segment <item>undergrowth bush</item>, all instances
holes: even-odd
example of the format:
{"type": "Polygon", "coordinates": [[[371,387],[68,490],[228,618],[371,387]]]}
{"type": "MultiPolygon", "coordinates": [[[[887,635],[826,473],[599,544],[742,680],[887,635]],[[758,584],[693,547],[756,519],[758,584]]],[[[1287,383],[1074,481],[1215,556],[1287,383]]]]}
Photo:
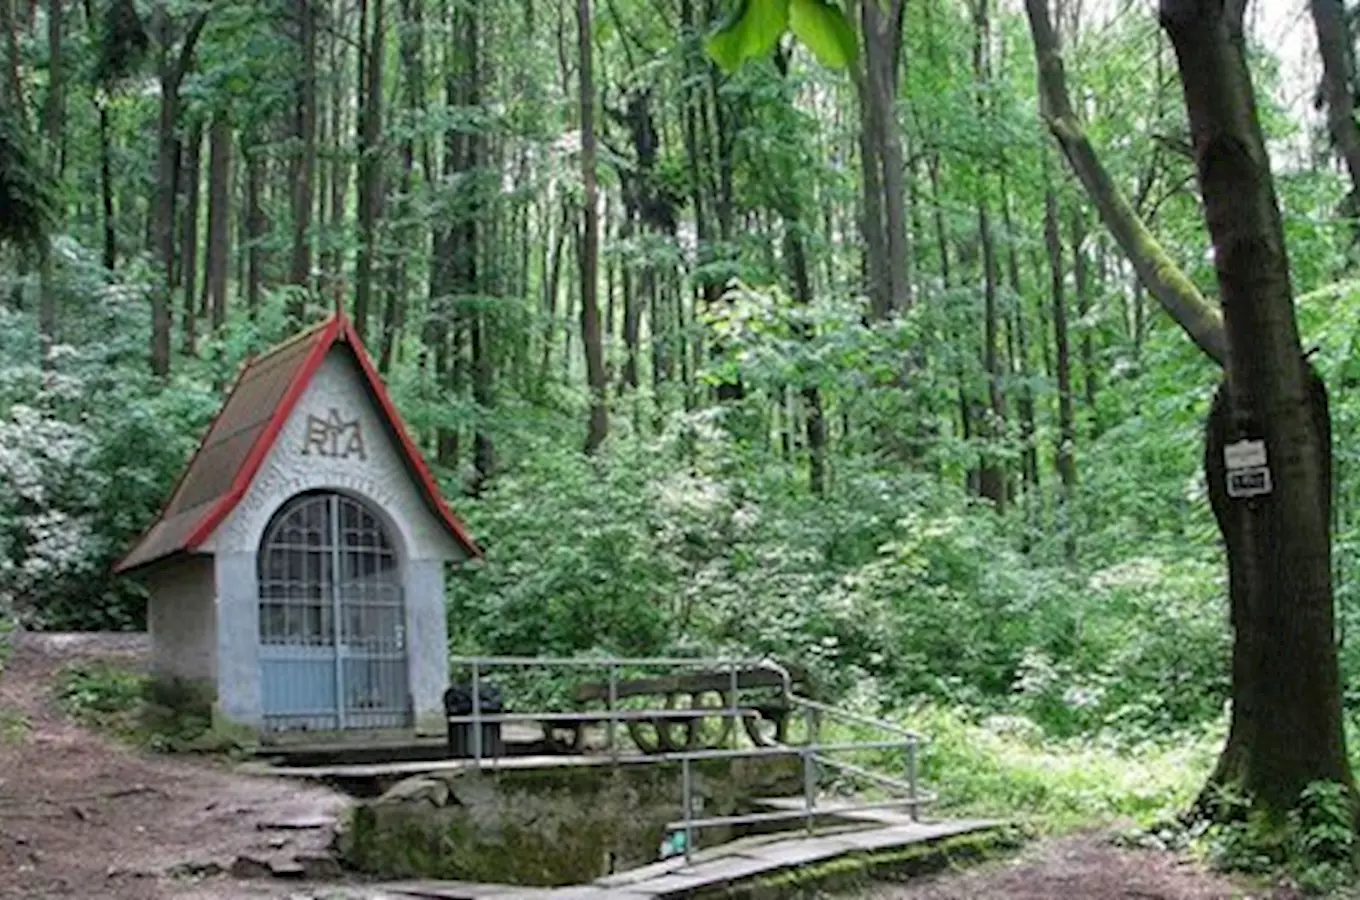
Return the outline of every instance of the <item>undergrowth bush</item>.
{"type": "Polygon", "coordinates": [[[241,736],[214,727],[210,712],[199,703],[184,702],[199,699],[189,696],[181,684],[164,681],[108,663],[76,663],[63,669],[58,679],[57,698],[64,710],[81,724],[112,734],[121,740],[158,752],[184,752],[233,753],[241,749],[241,736]]]}

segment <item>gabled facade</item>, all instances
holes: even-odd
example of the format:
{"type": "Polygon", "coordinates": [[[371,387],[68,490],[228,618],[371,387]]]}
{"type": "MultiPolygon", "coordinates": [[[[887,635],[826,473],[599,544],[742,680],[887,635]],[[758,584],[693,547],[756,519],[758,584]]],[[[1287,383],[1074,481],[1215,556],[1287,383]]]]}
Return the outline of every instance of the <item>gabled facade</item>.
{"type": "Polygon", "coordinates": [[[348,320],[338,315],[247,363],[159,518],[116,569],[145,579],[150,590],[148,620],[156,675],[203,684],[213,695],[215,716],[270,734],[359,729],[442,729],[442,693],[447,681],[447,634],[444,599],[444,565],[481,554],[474,540],[446,504],[348,320]]]}

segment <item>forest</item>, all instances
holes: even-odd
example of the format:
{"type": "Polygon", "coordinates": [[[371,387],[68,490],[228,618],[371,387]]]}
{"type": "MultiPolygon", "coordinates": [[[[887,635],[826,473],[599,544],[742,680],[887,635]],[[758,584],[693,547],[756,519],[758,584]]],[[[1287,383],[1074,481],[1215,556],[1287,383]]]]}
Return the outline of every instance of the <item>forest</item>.
{"type": "MultiPolygon", "coordinates": [[[[155,516],[243,360],[340,309],[352,319],[453,505],[487,552],[455,573],[447,604],[454,651],[520,654],[768,654],[806,665],[830,697],[919,725],[936,740],[926,765],[955,805],[1025,810],[1069,822],[1115,813],[1155,818],[1200,806],[1249,667],[1234,654],[1238,573],[1263,558],[1259,532],[1218,520],[1205,434],[1226,361],[1237,398],[1314,370],[1330,392],[1330,474],[1301,488],[1287,462],[1275,472],[1286,493],[1317,502],[1265,504],[1279,547],[1317,523],[1323,550],[1270,584],[1320,575],[1311,651],[1281,658],[1340,699],[1319,727],[1334,757],[1283,778],[1292,792],[1334,810],[1354,788],[1343,748],[1356,749],[1360,551],[1360,290],[1360,142],[1355,12],[1341,1],[1091,0],[320,0],[0,0],[0,616],[36,630],[141,629],[146,595],[110,568],[155,516]],[[1245,99],[1261,150],[1244,170],[1265,193],[1226,183],[1216,145],[1210,96],[1245,99]],[[1197,91],[1178,65],[1197,29],[1244,60],[1237,90],[1197,91]],[[1289,59],[1261,21],[1278,3],[1307,42],[1289,59]],[[1236,221],[1264,228],[1249,252],[1223,242],[1236,221]],[[1294,343],[1288,379],[1245,361],[1286,354],[1294,343]],[[1272,312],[1250,305],[1277,262],[1272,312]]],[[[1243,829],[1220,826],[1219,855],[1249,865],[1243,829]]],[[[1330,862],[1314,860],[1308,877],[1327,882],[1330,862]]],[[[1246,769],[1247,787],[1282,783],[1246,769]]]]}

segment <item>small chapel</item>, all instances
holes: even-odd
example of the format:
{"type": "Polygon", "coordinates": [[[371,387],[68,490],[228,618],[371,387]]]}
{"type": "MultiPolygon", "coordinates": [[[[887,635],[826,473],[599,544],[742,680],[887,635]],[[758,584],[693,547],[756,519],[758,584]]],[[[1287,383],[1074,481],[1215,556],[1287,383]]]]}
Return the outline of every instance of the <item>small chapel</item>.
{"type": "Polygon", "coordinates": [[[448,507],[350,321],[341,313],[246,362],[158,518],[115,569],[145,581],[154,675],[196,684],[212,697],[214,719],[249,727],[268,740],[294,733],[394,730],[443,733],[442,695],[448,679],[444,582],[446,567],[481,554],[466,527],[448,507]]]}

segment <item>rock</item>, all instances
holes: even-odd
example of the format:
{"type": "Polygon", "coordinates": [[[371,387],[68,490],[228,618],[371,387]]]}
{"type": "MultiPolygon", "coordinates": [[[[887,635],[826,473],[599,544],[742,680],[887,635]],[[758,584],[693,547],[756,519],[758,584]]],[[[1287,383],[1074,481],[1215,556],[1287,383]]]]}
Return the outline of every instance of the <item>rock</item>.
{"type": "Polygon", "coordinates": [[[222,865],[215,861],[187,861],[173,866],[166,870],[166,875],[172,878],[203,878],[221,875],[226,871],[222,865]]]}
{"type": "Polygon", "coordinates": [[[289,839],[285,837],[276,837],[269,840],[268,844],[271,849],[282,849],[288,844],[289,839]]]}
{"type": "Polygon", "coordinates": [[[271,860],[269,864],[270,873],[277,878],[301,878],[305,876],[306,869],[295,859],[282,858],[271,860]]]}
{"type": "Polygon", "coordinates": [[[305,877],[311,880],[328,880],[340,878],[343,873],[337,858],[324,854],[296,854],[295,861],[303,868],[305,877]]]}
{"type": "Polygon", "coordinates": [[[268,878],[273,875],[269,861],[253,856],[242,854],[235,859],[230,868],[230,873],[233,878],[248,879],[268,878]]]}
{"type": "Polygon", "coordinates": [[[441,806],[446,803],[449,795],[449,788],[447,784],[438,780],[422,777],[413,777],[399,782],[387,791],[377,802],[387,804],[427,801],[436,806],[441,806]]]}
{"type": "Polygon", "coordinates": [[[335,818],[327,816],[301,816],[299,817],[261,821],[256,824],[257,830],[313,830],[329,828],[335,826],[335,818]]]}

